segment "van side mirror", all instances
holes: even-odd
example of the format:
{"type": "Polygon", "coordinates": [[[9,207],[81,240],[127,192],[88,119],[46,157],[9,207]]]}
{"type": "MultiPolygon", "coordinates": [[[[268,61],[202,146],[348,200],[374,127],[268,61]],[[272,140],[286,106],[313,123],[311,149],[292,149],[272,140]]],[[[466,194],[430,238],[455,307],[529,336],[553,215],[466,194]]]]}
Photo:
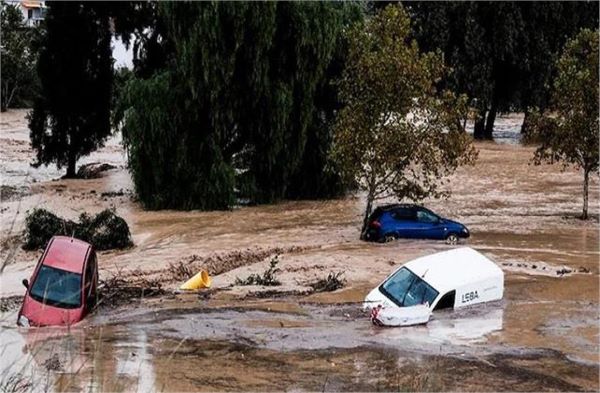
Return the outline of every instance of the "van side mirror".
{"type": "Polygon", "coordinates": [[[24,286],[24,287],[28,289],[29,287],[29,283],[27,279],[24,279],[23,278],[22,283],[24,286]]]}

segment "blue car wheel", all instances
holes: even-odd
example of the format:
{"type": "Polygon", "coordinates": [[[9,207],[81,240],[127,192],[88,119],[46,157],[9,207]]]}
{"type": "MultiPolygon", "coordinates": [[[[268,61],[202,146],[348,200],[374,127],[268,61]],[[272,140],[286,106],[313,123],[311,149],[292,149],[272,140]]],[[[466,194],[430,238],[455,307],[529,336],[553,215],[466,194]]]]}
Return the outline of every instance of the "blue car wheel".
{"type": "Polygon", "coordinates": [[[452,232],[453,233],[449,233],[446,237],[446,243],[449,244],[454,245],[458,243],[459,239],[458,235],[457,234],[452,232]]]}
{"type": "Polygon", "coordinates": [[[381,237],[380,240],[383,243],[388,243],[393,241],[397,239],[397,237],[396,235],[392,233],[388,233],[381,237]]]}

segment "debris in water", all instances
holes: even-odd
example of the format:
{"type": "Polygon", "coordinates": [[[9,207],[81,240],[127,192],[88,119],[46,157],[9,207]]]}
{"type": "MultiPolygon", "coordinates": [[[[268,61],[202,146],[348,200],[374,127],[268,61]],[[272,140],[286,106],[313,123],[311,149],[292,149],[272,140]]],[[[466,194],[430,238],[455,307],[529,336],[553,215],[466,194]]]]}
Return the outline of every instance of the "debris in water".
{"type": "Polygon", "coordinates": [[[59,357],[57,353],[54,353],[50,358],[46,359],[43,363],[44,368],[49,371],[59,371],[63,369],[63,367],[59,357]]]}
{"type": "Polygon", "coordinates": [[[205,288],[210,288],[212,280],[209,275],[205,270],[202,270],[196,274],[188,280],[182,285],[180,287],[181,290],[195,290],[205,288]]]}
{"type": "Polygon", "coordinates": [[[144,277],[141,272],[133,272],[130,278],[124,279],[122,274],[119,273],[107,279],[100,282],[99,289],[99,301],[98,305],[106,305],[113,308],[129,302],[134,299],[139,299],[159,296],[166,293],[162,286],[160,279],[151,279],[144,277]]]}
{"type": "Polygon", "coordinates": [[[330,272],[326,278],[318,280],[318,281],[309,285],[313,288],[315,292],[329,292],[334,291],[341,288],[345,286],[346,282],[345,278],[343,278],[344,272],[341,271],[336,273],[330,272]]]}
{"type": "Polygon", "coordinates": [[[282,283],[275,278],[275,274],[281,270],[276,266],[279,262],[277,255],[271,259],[269,268],[263,272],[263,275],[257,274],[252,274],[243,280],[236,277],[235,285],[249,285],[272,286],[278,286],[282,283]]]}
{"type": "Polygon", "coordinates": [[[106,163],[101,163],[95,162],[80,166],[79,170],[77,172],[77,177],[83,179],[91,179],[100,177],[101,173],[111,169],[115,169],[116,166],[106,163]]]}
{"type": "Polygon", "coordinates": [[[563,268],[556,271],[556,273],[557,275],[561,276],[565,274],[568,274],[572,272],[572,270],[567,268],[563,268]]]}

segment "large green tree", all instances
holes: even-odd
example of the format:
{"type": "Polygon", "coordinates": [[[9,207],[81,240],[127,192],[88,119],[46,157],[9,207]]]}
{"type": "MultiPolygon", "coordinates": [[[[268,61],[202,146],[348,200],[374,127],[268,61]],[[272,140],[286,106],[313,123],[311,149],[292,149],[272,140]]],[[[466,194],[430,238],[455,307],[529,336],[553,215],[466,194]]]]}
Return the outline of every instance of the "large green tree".
{"type": "Polygon", "coordinates": [[[395,196],[399,200],[421,200],[427,197],[436,197],[446,194],[440,187],[445,177],[450,174],[460,165],[471,162],[476,156],[469,136],[463,131],[460,121],[466,114],[466,97],[458,97],[446,90],[440,90],[436,85],[446,73],[441,53],[421,53],[415,40],[411,39],[410,19],[402,6],[390,5],[362,25],[350,30],[348,63],[341,80],[341,94],[345,105],[338,115],[332,154],[347,181],[358,185],[367,194],[362,232],[364,234],[374,201],[395,196]]]}
{"type": "MultiPolygon", "coordinates": [[[[338,43],[338,37],[344,25],[347,5],[328,3],[170,3],[160,4],[157,8],[161,39],[150,39],[151,50],[139,52],[161,54],[147,57],[156,67],[144,67],[144,74],[137,71],[145,64],[144,57],[135,67],[139,78],[124,89],[125,96],[119,109],[125,140],[130,151],[130,164],[141,200],[151,208],[177,207],[184,208],[226,208],[232,204],[234,193],[255,202],[268,202],[289,195],[288,190],[292,178],[301,172],[304,163],[315,157],[306,154],[307,141],[310,135],[317,144],[328,143],[326,131],[314,130],[316,100],[338,43]],[[151,111],[168,113],[172,120],[168,126],[146,114],[151,111]],[[167,127],[173,138],[155,148],[149,141],[157,141],[167,127]],[[147,70],[157,70],[149,77],[147,70]]],[[[323,105],[328,117],[336,107],[323,105]]],[[[316,158],[322,170],[323,153],[316,158]]],[[[315,127],[329,127],[329,122],[315,127]]],[[[320,145],[311,148],[328,149],[320,145]]]]}
{"type": "Polygon", "coordinates": [[[29,121],[31,144],[36,153],[37,160],[35,165],[55,163],[60,168],[66,166],[66,177],[76,176],[76,163],[79,158],[88,154],[103,144],[110,133],[110,110],[113,63],[111,47],[111,34],[109,26],[109,8],[102,3],[84,2],[49,2],[49,8],[46,18],[46,28],[41,39],[41,45],[38,64],[38,73],[41,84],[41,94],[35,101],[29,121]]]}
{"type": "Polygon", "coordinates": [[[38,32],[36,28],[29,28],[24,26],[21,11],[15,6],[1,1],[0,6],[1,19],[0,34],[0,67],[2,74],[0,85],[0,111],[5,111],[10,107],[17,105],[28,105],[33,96],[37,83],[35,68],[36,62],[36,53],[33,47],[33,42],[38,32]]]}
{"type": "Polygon", "coordinates": [[[589,175],[598,174],[599,164],[599,113],[598,100],[600,96],[599,79],[599,32],[585,29],[569,42],[557,63],[557,76],[553,85],[550,104],[546,111],[533,114],[531,138],[540,142],[533,161],[537,164],[544,162],[552,163],[561,161],[565,167],[571,165],[583,170],[583,204],[582,219],[588,219],[589,175]]]}

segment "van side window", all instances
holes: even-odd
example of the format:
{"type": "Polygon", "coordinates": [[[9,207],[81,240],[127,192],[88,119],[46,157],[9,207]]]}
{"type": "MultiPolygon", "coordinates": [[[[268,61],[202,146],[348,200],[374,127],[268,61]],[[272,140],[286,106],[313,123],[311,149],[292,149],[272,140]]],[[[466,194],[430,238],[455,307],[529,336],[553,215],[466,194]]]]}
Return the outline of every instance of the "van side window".
{"type": "Polygon", "coordinates": [[[448,308],[453,308],[455,303],[455,290],[454,290],[445,294],[440,300],[437,304],[434,309],[434,311],[437,310],[448,308]]]}

